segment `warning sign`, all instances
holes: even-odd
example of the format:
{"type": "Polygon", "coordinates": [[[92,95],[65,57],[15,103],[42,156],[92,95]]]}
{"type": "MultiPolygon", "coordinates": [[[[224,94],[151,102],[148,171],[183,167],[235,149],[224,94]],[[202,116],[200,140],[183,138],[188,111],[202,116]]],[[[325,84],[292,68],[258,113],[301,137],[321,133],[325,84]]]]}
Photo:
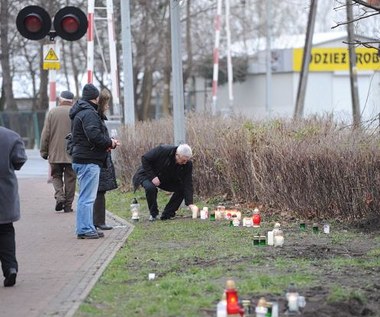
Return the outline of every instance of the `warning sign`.
{"type": "Polygon", "coordinates": [[[52,48],[50,48],[47,54],[44,59],[46,61],[58,61],[58,57],[55,52],[52,48]]]}
{"type": "Polygon", "coordinates": [[[60,68],[59,55],[55,46],[50,44],[44,46],[44,52],[43,69],[46,70],[59,70],[60,68]]]}

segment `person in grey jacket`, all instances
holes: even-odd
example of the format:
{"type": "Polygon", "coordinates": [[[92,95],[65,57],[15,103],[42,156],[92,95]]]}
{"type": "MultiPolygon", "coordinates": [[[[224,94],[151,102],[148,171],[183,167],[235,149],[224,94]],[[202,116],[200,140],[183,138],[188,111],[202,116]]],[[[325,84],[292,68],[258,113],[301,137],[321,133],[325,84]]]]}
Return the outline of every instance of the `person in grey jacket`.
{"type": "Polygon", "coordinates": [[[16,132],[0,126],[0,216],[0,260],[4,278],[4,286],[9,287],[15,285],[18,269],[18,263],[16,257],[16,252],[15,231],[12,223],[20,219],[20,202],[18,190],[18,182],[15,174],[15,170],[20,170],[23,165],[27,160],[24,144],[22,138],[16,132]]]}
{"type": "Polygon", "coordinates": [[[40,153],[41,157],[49,161],[53,186],[55,191],[54,196],[56,200],[55,211],[73,212],[72,205],[74,200],[76,183],[76,175],[72,167],[72,160],[70,156],[66,151],[65,137],[71,130],[71,121],[69,117],[69,112],[73,104],[74,94],[68,91],[64,91],[60,93],[59,102],[59,106],[52,109],[47,114],[41,136],[40,153]]]}

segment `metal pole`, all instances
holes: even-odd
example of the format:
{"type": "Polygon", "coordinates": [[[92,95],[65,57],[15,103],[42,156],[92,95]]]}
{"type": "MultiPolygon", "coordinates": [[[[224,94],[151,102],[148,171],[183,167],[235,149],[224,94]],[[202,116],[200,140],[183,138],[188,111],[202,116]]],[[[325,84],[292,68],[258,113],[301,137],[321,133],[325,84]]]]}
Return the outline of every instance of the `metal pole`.
{"type": "Polygon", "coordinates": [[[230,15],[230,4],[229,0],[225,0],[225,7],[226,13],[225,11],[226,21],[226,25],[227,47],[227,69],[228,81],[229,103],[228,108],[224,112],[225,115],[230,115],[233,111],[233,102],[234,98],[233,93],[233,70],[231,58],[231,42],[230,21],[229,23],[230,15]]]}
{"type": "Polygon", "coordinates": [[[174,132],[174,143],[177,145],[185,142],[185,134],[184,111],[183,81],[181,50],[181,34],[180,13],[180,9],[179,0],[170,0],[171,35],[172,55],[172,67],[173,99],[173,110],[174,132]]]}
{"type": "Polygon", "coordinates": [[[272,72],[271,63],[272,59],[271,54],[271,32],[272,18],[271,14],[272,0],[267,0],[266,3],[266,108],[265,106],[266,112],[266,114],[269,118],[271,115],[272,93],[272,72]]]}
{"type": "Polygon", "coordinates": [[[123,59],[123,71],[124,85],[123,89],[124,95],[124,124],[134,126],[135,124],[135,115],[134,92],[133,74],[132,53],[131,34],[130,11],[130,4],[129,0],[120,0],[121,6],[122,37],[123,59]]]}
{"type": "MultiPolygon", "coordinates": [[[[348,45],[349,53],[349,64],[350,78],[351,96],[352,104],[353,124],[354,128],[358,128],[360,125],[361,119],[359,99],[358,92],[357,73],[356,62],[356,56],[355,47],[351,44],[348,45]]],[[[353,22],[352,0],[346,0],[347,24],[348,42],[352,44],[354,36],[353,22]]]]}
{"type": "Polygon", "coordinates": [[[88,21],[87,42],[87,82],[92,84],[93,80],[94,58],[94,18],[95,0],[89,0],[88,3],[88,21]]]}
{"type": "Polygon", "coordinates": [[[220,38],[221,20],[222,0],[217,0],[217,12],[215,18],[214,24],[215,30],[215,41],[213,53],[213,70],[212,93],[212,114],[214,115],[216,114],[217,102],[217,92],[218,84],[219,52],[220,38]]]}
{"type": "Polygon", "coordinates": [[[317,9],[318,0],[311,0],[310,10],[308,20],[305,44],[303,55],[302,67],[300,75],[299,83],[298,87],[296,105],[295,109],[294,118],[298,118],[302,117],[304,109],[304,104],[306,92],[307,82],[307,78],[309,70],[309,65],[311,56],[312,42],[314,32],[314,28],[317,9]]]}
{"type": "Polygon", "coordinates": [[[114,19],[113,0],[107,0],[107,14],[108,36],[109,40],[110,60],[110,73],[112,88],[113,114],[118,121],[120,118],[120,100],[119,96],[120,94],[119,90],[118,75],[117,60],[116,47],[116,43],[114,25],[114,19]]]}

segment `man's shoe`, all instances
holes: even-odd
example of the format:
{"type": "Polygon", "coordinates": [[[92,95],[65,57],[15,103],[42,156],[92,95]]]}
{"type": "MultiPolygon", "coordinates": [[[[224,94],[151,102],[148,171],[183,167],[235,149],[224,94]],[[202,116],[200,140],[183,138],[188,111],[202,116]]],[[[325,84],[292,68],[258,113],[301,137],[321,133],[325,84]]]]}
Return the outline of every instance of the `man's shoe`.
{"type": "Polygon", "coordinates": [[[99,238],[103,238],[104,237],[104,233],[100,231],[97,231],[97,233],[99,237],[99,238]]]}
{"type": "Polygon", "coordinates": [[[4,287],[9,287],[14,286],[16,282],[17,272],[16,268],[10,268],[8,271],[6,276],[4,280],[4,287]]]}
{"type": "Polygon", "coordinates": [[[64,209],[64,202],[57,202],[55,208],[56,211],[60,211],[64,209]]]}
{"type": "Polygon", "coordinates": [[[152,222],[157,220],[157,216],[154,216],[150,215],[149,220],[150,221],[152,222]]]}
{"type": "Polygon", "coordinates": [[[72,208],[64,207],[64,212],[66,213],[73,212],[73,209],[72,208]]]}
{"type": "Polygon", "coordinates": [[[170,216],[172,215],[166,214],[163,213],[160,219],[163,220],[168,220],[172,217],[170,216]]]}
{"type": "MultiPolygon", "coordinates": [[[[77,238],[80,239],[99,239],[100,237],[98,233],[99,232],[87,232],[89,233],[79,234],[78,233],[77,238]]],[[[104,237],[104,234],[103,235],[104,237]]]]}
{"type": "Polygon", "coordinates": [[[102,230],[111,230],[114,228],[111,226],[109,226],[105,224],[101,224],[103,225],[95,225],[95,228],[102,230]]]}

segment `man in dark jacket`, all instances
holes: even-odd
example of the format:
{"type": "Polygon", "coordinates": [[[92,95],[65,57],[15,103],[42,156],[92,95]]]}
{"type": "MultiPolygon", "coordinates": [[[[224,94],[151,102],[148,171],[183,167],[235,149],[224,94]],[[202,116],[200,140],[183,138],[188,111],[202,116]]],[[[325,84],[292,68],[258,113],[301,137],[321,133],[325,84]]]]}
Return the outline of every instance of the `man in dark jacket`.
{"type": "Polygon", "coordinates": [[[142,164],[133,177],[133,183],[136,190],[140,185],[145,188],[146,197],[150,213],[150,221],[154,221],[159,213],[157,202],[157,187],[163,190],[173,193],[161,216],[161,220],[166,220],[174,217],[183,200],[190,209],[197,208],[193,203],[192,165],[191,159],[192,155],[192,151],[189,145],[185,144],[178,145],[180,146],[161,145],[152,149],[143,155],[141,160],[142,164]]]}
{"type": "Polygon", "coordinates": [[[98,188],[100,168],[106,163],[107,152],[110,148],[114,149],[119,143],[118,141],[109,137],[107,128],[97,112],[99,91],[93,84],[86,84],[83,89],[81,99],[77,101],[71,109],[69,115],[72,121],[72,127],[73,149],[72,156],[73,168],[77,175],[80,190],[77,203],[76,224],[76,232],[78,239],[97,239],[104,236],[103,232],[98,232],[93,224],[93,207],[98,188]]]}
{"type": "Polygon", "coordinates": [[[15,170],[20,170],[27,159],[24,144],[21,137],[15,132],[0,126],[0,216],[0,260],[3,273],[5,278],[4,283],[5,287],[13,286],[16,282],[16,278],[18,270],[18,263],[16,257],[16,252],[15,231],[12,223],[20,219],[20,204],[17,178],[15,174],[15,170]]]}

